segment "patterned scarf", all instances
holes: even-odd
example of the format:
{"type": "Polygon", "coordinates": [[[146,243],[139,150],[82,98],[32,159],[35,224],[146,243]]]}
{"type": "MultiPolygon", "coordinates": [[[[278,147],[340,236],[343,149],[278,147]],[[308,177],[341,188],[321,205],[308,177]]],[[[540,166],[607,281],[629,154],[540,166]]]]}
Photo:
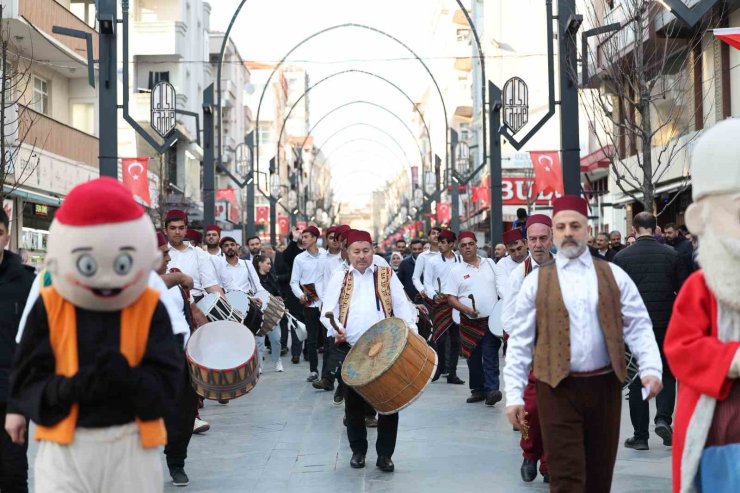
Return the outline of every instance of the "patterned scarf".
{"type": "Polygon", "coordinates": [[[471,319],[466,316],[461,314],[460,319],[461,349],[462,355],[466,358],[470,358],[470,357],[480,341],[489,330],[488,323],[488,317],[475,319],[471,319]]]}
{"type": "Polygon", "coordinates": [[[435,302],[432,302],[432,319],[434,328],[434,332],[432,336],[432,341],[435,342],[453,325],[452,314],[452,307],[445,301],[439,303],[435,302]]]}

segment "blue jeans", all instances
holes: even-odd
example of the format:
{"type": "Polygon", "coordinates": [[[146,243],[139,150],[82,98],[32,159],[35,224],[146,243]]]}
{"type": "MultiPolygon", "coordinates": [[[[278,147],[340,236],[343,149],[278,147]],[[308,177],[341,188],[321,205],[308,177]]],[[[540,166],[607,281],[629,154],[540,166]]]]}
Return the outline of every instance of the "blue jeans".
{"type": "Polygon", "coordinates": [[[280,324],[277,324],[274,329],[265,336],[255,336],[259,353],[259,364],[262,365],[263,355],[266,348],[265,343],[265,337],[269,338],[271,346],[271,358],[273,363],[277,363],[280,359],[281,343],[280,345],[281,332],[281,328],[280,324]]]}
{"type": "Polygon", "coordinates": [[[500,377],[498,352],[502,343],[500,339],[487,331],[470,357],[467,361],[469,372],[469,385],[472,392],[489,392],[495,390],[499,390],[499,375],[500,377]]]}

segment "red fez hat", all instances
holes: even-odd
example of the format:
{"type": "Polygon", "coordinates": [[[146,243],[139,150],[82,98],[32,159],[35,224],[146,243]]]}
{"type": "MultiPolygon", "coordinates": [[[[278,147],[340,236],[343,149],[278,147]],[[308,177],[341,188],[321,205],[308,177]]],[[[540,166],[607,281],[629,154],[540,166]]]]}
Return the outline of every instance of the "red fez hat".
{"type": "Polygon", "coordinates": [[[317,238],[321,236],[320,230],[315,226],[308,226],[303,230],[304,234],[306,232],[310,233],[317,238]]]}
{"type": "Polygon", "coordinates": [[[193,229],[188,228],[186,234],[185,233],[185,238],[189,240],[198,242],[202,242],[202,234],[199,232],[193,229]]]}
{"type": "Polygon", "coordinates": [[[327,237],[331,234],[333,233],[336,234],[336,231],[337,227],[335,226],[331,226],[324,231],[324,233],[327,237]]]}
{"type": "Polygon", "coordinates": [[[461,241],[467,238],[469,238],[473,240],[473,241],[477,243],[477,239],[475,235],[472,231],[461,231],[459,235],[458,240],[461,241]]]}
{"type": "Polygon", "coordinates": [[[335,231],[337,238],[341,241],[352,228],[348,225],[340,225],[336,227],[335,231]]]}
{"type": "Polygon", "coordinates": [[[145,214],[144,208],[135,201],[131,192],[115,179],[108,177],[103,177],[86,182],[73,188],[64,200],[54,216],[62,224],[73,226],[88,226],[127,222],[138,219],[145,214]]]}
{"type": "Polygon", "coordinates": [[[503,243],[506,245],[513,243],[519,240],[524,240],[520,229],[514,229],[509,231],[508,231],[503,234],[503,243]]]}
{"type": "Polygon", "coordinates": [[[569,210],[577,212],[582,215],[588,217],[588,205],[585,199],[579,196],[571,195],[566,195],[554,200],[553,205],[553,216],[559,212],[569,210]]]}
{"type": "Polygon", "coordinates": [[[215,225],[210,225],[206,228],[206,232],[215,231],[220,237],[221,233],[221,229],[219,226],[215,225]]]}
{"type": "Polygon", "coordinates": [[[165,221],[176,220],[181,220],[187,223],[188,219],[187,215],[184,211],[177,209],[173,209],[168,211],[165,218],[165,221]]]}
{"type": "Polygon", "coordinates": [[[158,246],[159,247],[163,246],[168,243],[168,242],[165,236],[161,231],[157,231],[156,233],[158,246]]]}
{"type": "Polygon", "coordinates": [[[525,227],[527,229],[534,224],[542,224],[548,227],[552,228],[552,222],[551,218],[543,214],[534,214],[527,219],[525,227]]]}
{"type": "Polygon", "coordinates": [[[356,242],[367,242],[372,244],[372,238],[369,232],[358,230],[351,230],[346,234],[347,242],[348,246],[356,242]]]}
{"type": "Polygon", "coordinates": [[[223,246],[224,243],[229,241],[232,242],[237,243],[235,239],[233,237],[229,236],[225,236],[220,240],[219,245],[219,246],[223,246]]]}
{"type": "Polygon", "coordinates": [[[456,240],[456,236],[454,232],[448,229],[444,229],[440,231],[439,236],[439,240],[443,240],[443,239],[449,242],[453,242],[456,240]]]}

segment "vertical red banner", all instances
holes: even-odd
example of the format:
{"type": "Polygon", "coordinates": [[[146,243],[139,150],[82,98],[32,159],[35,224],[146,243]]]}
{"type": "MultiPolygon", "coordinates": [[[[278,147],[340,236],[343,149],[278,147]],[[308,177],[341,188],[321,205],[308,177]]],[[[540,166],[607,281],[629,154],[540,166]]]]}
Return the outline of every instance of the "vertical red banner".
{"type": "Polygon", "coordinates": [[[534,175],[534,179],[530,193],[530,197],[535,197],[542,192],[546,193],[551,192],[556,194],[563,195],[564,191],[563,176],[560,156],[558,151],[530,151],[530,157],[533,163],[534,175]]]}
{"type": "Polygon", "coordinates": [[[279,234],[283,235],[287,235],[289,231],[289,219],[288,217],[283,215],[279,215],[278,220],[279,234]]]}
{"type": "Polygon", "coordinates": [[[269,206],[256,206],[256,213],[255,222],[263,224],[269,222],[269,206]]]}
{"type": "Polygon", "coordinates": [[[443,223],[449,223],[451,219],[451,203],[437,203],[437,218],[438,222],[443,223]]]}
{"type": "Polygon", "coordinates": [[[148,205],[151,205],[151,199],[149,190],[148,169],[148,157],[138,157],[134,158],[122,158],[122,183],[131,191],[133,195],[137,197],[148,205]]]}

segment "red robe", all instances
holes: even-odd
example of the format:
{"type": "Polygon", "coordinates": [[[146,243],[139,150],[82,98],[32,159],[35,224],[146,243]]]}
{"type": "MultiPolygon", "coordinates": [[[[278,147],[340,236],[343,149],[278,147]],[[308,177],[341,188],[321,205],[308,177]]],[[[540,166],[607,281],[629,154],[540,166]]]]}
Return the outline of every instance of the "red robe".
{"type": "Polygon", "coordinates": [[[689,277],[683,286],[676,300],[664,343],[664,352],[668,362],[678,382],[678,399],[675,417],[672,458],[673,468],[673,493],[681,492],[681,481],[682,459],[687,429],[692,418],[700,395],[705,394],[718,400],[726,400],[733,382],[727,375],[734,357],[740,345],[738,341],[722,342],[717,338],[718,330],[717,319],[718,313],[717,300],[706,284],[703,271],[697,271],[689,277]]]}

